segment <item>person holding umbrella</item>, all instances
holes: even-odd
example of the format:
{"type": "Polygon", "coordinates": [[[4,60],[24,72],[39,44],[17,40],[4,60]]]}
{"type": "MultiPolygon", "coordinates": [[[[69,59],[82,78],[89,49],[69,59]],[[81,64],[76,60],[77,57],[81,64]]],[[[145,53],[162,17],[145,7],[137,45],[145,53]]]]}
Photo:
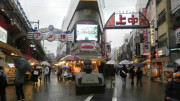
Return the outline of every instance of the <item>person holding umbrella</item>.
{"type": "Polygon", "coordinates": [[[120,76],[122,77],[123,85],[124,87],[126,85],[126,81],[128,70],[126,66],[124,64],[120,71],[120,76]]]}
{"type": "Polygon", "coordinates": [[[45,68],[43,73],[44,75],[44,83],[47,83],[49,71],[49,67],[45,65],[45,68]]]}
{"type": "Polygon", "coordinates": [[[18,57],[13,59],[16,70],[15,79],[16,93],[17,97],[17,101],[20,101],[21,98],[23,101],[25,101],[25,98],[23,88],[25,73],[26,71],[30,71],[31,73],[32,68],[29,62],[25,59],[21,57],[18,57]]]}
{"type": "Polygon", "coordinates": [[[142,84],[142,80],[143,70],[142,72],[141,67],[138,67],[137,72],[136,70],[137,82],[137,87],[140,81],[140,86],[144,86],[142,84]]]}

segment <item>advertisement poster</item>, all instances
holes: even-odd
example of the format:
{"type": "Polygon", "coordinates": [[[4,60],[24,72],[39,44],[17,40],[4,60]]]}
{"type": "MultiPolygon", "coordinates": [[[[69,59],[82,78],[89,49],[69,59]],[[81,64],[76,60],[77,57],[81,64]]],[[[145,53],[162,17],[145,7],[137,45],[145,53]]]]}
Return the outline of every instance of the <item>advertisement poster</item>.
{"type": "Polygon", "coordinates": [[[81,40],[92,40],[97,41],[98,40],[97,36],[98,32],[98,25],[94,25],[82,24],[77,24],[77,27],[76,32],[77,36],[76,40],[80,41],[81,40]]]}

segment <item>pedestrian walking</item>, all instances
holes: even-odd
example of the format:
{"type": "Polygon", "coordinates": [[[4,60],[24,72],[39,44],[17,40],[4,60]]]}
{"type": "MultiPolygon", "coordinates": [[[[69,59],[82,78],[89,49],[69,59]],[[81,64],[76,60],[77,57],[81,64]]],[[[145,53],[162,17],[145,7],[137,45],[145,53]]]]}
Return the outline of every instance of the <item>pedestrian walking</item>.
{"type": "Polygon", "coordinates": [[[135,74],[134,66],[131,66],[130,69],[130,75],[131,81],[131,85],[134,85],[134,79],[136,72],[135,74]]]}
{"type": "Polygon", "coordinates": [[[1,100],[0,98],[1,101],[6,101],[6,90],[8,78],[7,80],[7,74],[3,71],[3,67],[1,65],[0,67],[0,96],[1,100]]]}
{"type": "Polygon", "coordinates": [[[40,84],[42,80],[42,68],[40,68],[39,70],[39,74],[40,84]]]}
{"type": "Polygon", "coordinates": [[[68,77],[67,75],[68,81],[71,81],[72,76],[72,72],[70,68],[68,71],[68,77]]]}
{"type": "Polygon", "coordinates": [[[16,70],[15,83],[16,89],[17,101],[21,101],[21,99],[24,101],[25,101],[25,98],[23,88],[24,81],[25,73],[22,69],[19,69],[19,67],[15,65],[16,70]]]}
{"type": "Polygon", "coordinates": [[[43,72],[44,76],[44,83],[47,83],[49,71],[49,67],[47,66],[45,66],[45,68],[43,72]]]}
{"type": "Polygon", "coordinates": [[[38,79],[39,73],[38,68],[37,70],[36,66],[34,66],[34,69],[31,74],[32,76],[33,86],[37,86],[38,79]]]}
{"type": "Polygon", "coordinates": [[[175,79],[173,79],[167,83],[166,88],[165,94],[166,94],[165,100],[168,101],[180,101],[180,73],[175,73],[173,77],[175,79]]]}
{"type": "Polygon", "coordinates": [[[144,86],[142,84],[142,80],[143,70],[142,72],[141,67],[138,67],[137,72],[136,70],[137,83],[137,87],[140,81],[140,86],[144,86]]]}
{"type": "Polygon", "coordinates": [[[128,70],[126,66],[124,64],[120,71],[120,76],[122,77],[123,85],[124,87],[126,85],[126,81],[128,70]]]}

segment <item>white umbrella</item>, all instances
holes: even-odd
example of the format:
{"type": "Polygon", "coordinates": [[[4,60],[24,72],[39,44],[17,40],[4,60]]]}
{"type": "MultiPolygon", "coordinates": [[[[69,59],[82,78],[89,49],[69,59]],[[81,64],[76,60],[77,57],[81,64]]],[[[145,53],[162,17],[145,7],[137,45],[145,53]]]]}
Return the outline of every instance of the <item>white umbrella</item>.
{"type": "Polygon", "coordinates": [[[11,67],[7,64],[9,63],[3,62],[5,61],[0,60],[0,66],[9,68],[11,67]]]}
{"type": "Polygon", "coordinates": [[[120,64],[133,64],[128,60],[124,60],[119,63],[120,64]]]}
{"type": "Polygon", "coordinates": [[[113,60],[111,60],[106,63],[107,64],[118,64],[113,60]]]}
{"type": "Polygon", "coordinates": [[[180,59],[178,59],[174,62],[177,63],[179,66],[180,64],[180,59]]]}
{"type": "Polygon", "coordinates": [[[46,61],[41,62],[42,65],[50,66],[50,64],[46,61]]]}
{"type": "Polygon", "coordinates": [[[43,68],[40,66],[35,67],[38,69],[43,68]]]}

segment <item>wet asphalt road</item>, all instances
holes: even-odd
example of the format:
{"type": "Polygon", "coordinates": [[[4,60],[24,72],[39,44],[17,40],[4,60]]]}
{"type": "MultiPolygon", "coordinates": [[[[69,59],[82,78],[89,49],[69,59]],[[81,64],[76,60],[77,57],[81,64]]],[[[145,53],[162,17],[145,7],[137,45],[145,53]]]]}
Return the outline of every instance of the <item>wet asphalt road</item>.
{"type": "MultiPolygon", "coordinates": [[[[108,77],[106,80],[106,89],[104,94],[86,94],[76,95],[75,90],[75,82],[73,81],[70,82],[68,81],[64,83],[56,79],[56,75],[51,75],[50,81],[47,84],[42,82],[41,85],[39,82],[37,86],[32,86],[32,82],[31,81],[27,81],[24,85],[24,89],[26,100],[27,101],[164,101],[164,87],[161,83],[153,81],[151,81],[146,77],[143,78],[143,87],[135,86],[137,85],[131,86],[130,81],[130,79],[127,80],[127,85],[125,86],[126,87],[122,86],[122,82],[121,79],[118,75],[116,78],[116,83],[115,87],[111,87],[110,79],[108,77]]],[[[8,86],[6,90],[7,96],[7,101],[16,101],[15,86],[8,86]]]]}

